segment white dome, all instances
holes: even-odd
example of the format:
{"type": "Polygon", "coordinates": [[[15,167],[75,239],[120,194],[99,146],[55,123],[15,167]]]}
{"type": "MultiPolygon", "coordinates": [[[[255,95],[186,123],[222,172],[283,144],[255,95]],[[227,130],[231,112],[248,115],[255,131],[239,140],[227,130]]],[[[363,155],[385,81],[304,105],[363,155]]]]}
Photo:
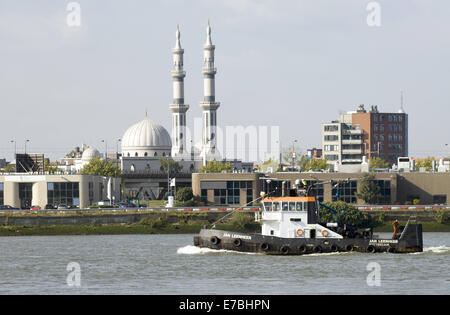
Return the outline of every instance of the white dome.
{"type": "Polygon", "coordinates": [[[158,156],[163,156],[170,154],[172,145],[170,135],[164,127],[154,122],[147,118],[131,126],[124,134],[121,141],[123,156],[127,157],[158,156]]]}
{"type": "Polygon", "coordinates": [[[90,147],[89,147],[83,151],[82,158],[83,161],[87,161],[91,160],[91,159],[96,157],[100,157],[100,153],[99,152],[96,148],[90,147]]]}

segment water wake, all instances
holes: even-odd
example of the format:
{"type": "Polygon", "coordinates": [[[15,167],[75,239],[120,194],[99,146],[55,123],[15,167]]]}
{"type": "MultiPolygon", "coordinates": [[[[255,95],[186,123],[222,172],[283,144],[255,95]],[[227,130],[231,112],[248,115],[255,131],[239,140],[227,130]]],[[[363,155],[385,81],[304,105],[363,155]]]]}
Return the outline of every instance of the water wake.
{"type": "Polygon", "coordinates": [[[220,253],[221,254],[225,253],[240,254],[254,254],[256,253],[238,252],[240,251],[225,250],[221,249],[219,250],[207,248],[203,248],[191,245],[188,245],[177,249],[177,254],[186,254],[190,255],[194,254],[216,254],[220,253]]]}
{"type": "Polygon", "coordinates": [[[450,247],[444,246],[446,245],[440,245],[442,246],[427,247],[423,248],[423,252],[416,253],[412,253],[412,254],[416,254],[437,253],[439,254],[446,253],[450,252],[450,247]]]}

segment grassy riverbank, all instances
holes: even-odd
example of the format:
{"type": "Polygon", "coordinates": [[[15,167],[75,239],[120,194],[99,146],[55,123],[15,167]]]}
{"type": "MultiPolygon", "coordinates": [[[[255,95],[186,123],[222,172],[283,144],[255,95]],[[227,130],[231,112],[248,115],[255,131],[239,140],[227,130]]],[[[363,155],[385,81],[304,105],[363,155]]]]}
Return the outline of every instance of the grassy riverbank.
{"type": "MultiPolygon", "coordinates": [[[[135,224],[119,224],[97,225],[62,225],[25,227],[21,226],[0,226],[0,236],[22,236],[67,235],[107,235],[130,234],[194,234],[199,232],[204,225],[198,224],[170,224],[162,226],[154,226],[139,223],[135,224]]],[[[423,232],[450,232],[450,224],[442,224],[430,222],[423,223],[423,232]]],[[[246,228],[238,228],[233,224],[217,224],[215,228],[223,230],[238,230],[244,232],[259,232],[258,227],[254,225],[246,228]]],[[[392,225],[388,223],[375,229],[374,232],[392,232],[392,225]]]]}

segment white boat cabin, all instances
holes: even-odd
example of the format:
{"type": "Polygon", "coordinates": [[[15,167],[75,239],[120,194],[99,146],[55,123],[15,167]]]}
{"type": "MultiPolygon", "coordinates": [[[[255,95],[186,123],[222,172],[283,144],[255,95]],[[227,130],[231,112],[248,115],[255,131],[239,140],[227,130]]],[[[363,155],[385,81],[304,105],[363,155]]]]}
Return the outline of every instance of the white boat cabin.
{"type": "Polygon", "coordinates": [[[323,226],[318,224],[318,211],[316,201],[314,197],[270,197],[262,200],[262,210],[261,215],[258,219],[262,224],[262,235],[282,237],[285,238],[342,238],[342,236],[323,226]]]}

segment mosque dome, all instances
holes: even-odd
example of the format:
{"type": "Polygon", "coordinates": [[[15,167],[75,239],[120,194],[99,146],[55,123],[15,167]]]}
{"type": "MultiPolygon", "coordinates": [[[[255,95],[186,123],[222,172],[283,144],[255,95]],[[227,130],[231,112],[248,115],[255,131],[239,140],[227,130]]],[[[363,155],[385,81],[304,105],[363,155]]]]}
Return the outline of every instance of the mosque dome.
{"type": "Polygon", "coordinates": [[[88,147],[83,151],[82,156],[82,161],[89,161],[93,158],[98,157],[100,157],[100,153],[96,148],[92,147],[88,147]]]}
{"type": "Polygon", "coordinates": [[[124,134],[121,141],[122,151],[124,157],[159,157],[169,155],[172,147],[171,138],[169,134],[165,128],[149,119],[145,117],[145,119],[131,126],[124,134]]]}

